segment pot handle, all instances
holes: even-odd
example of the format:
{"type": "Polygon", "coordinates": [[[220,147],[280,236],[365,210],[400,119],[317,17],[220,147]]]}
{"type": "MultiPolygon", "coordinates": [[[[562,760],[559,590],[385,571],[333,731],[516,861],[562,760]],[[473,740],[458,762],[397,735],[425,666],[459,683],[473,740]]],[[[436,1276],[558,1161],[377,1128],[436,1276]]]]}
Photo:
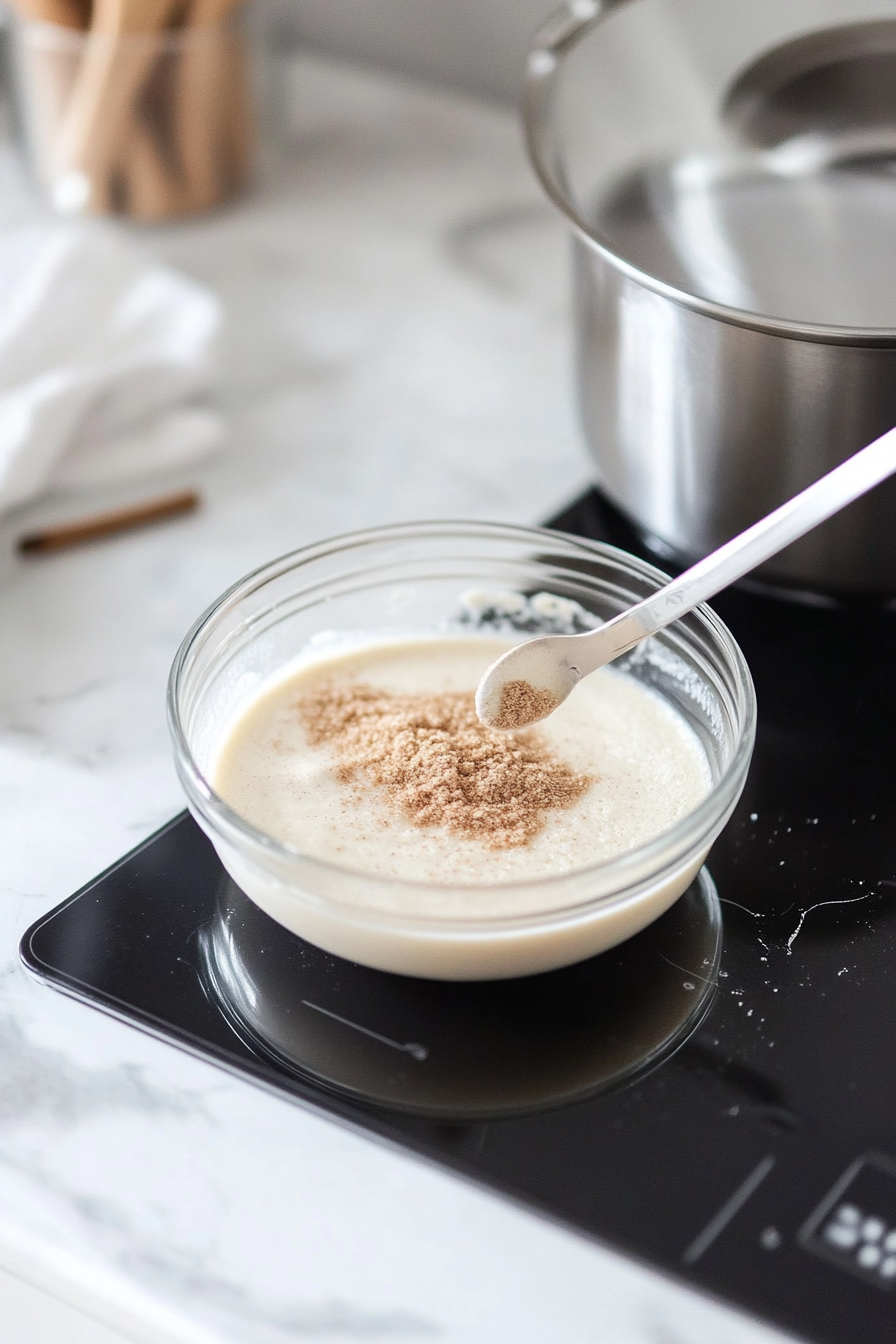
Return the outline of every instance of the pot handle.
{"type": "Polygon", "coordinates": [[[527,61],[522,102],[522,117],[526,147],[535,172],[549,198],[583,239],[593,246],[595,242],[592,230],[573,204],[560,151],[550,127],[552,106],[564,57],[613,9],[626,0],[569,0],[563,7],[553,13],[537,32],[527,61]]]}

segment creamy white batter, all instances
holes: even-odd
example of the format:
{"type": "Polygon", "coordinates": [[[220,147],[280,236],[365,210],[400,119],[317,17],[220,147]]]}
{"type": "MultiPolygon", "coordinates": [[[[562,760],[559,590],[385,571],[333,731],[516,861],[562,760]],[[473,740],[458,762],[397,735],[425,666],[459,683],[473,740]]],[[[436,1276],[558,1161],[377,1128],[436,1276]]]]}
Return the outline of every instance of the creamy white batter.
{"type": "MultiPolygon", "coordinates": [[[[262,831],[304,853],[364,873],[439,884],[478,885],[527,881],[583,869],[613,858],[662,833],[698,805],[711,789],[711,775],[706,755],[691,729],[660,696],[625,674],[607,668],[584,680],[564,704],[532,731],[548,740],[554,755],[576,771],[593,775],[593,783],[571,808],[546,812],[544,829],[524,846],[500,849],[432,827],[420,830],[393,808],[382,790],[369,786],[361,790],[338,780],[336,757],[329,748],[311,747],[295,701],[325,683],[360,682],[397,694],[475,690],[485,668],[512,645],[504,640],[473,638],[425,638],[367,646],[299,665],[267,681],[243,708],[225,735],[210,773],[213,787],[232,808],[262,831]]],[[[456,898],[445,890],[446,913],[457,910],[456,898]]]]}

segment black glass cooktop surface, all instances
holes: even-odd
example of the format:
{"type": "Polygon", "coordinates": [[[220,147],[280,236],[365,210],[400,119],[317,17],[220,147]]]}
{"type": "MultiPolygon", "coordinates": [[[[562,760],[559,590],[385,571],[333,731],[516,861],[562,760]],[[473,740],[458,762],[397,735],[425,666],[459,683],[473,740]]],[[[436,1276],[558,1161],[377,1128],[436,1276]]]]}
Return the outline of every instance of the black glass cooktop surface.
{"type": "MultiPolygon", "coordinates": [[[[757,747],[742,802],[710,855],[709,870],[665,917],[623,947],[561,972],[493,985],[446,985],[371,972],[318,951],[274,924],[233,887],[198,827],[185,814],[29,930],[21,946],[26,966],[50,984],[237,1071],[420,1152],[817,1344],[891,1344],[896,1337],[896,924],[896,613],[879,606],[800,606],[744,591],[730,591],[714,604],[734,631],[754,672],[760,707],[757,747]]],[[[588,495],[554,524],[639,550],[638,540],[597,495],[588,495]]]]}

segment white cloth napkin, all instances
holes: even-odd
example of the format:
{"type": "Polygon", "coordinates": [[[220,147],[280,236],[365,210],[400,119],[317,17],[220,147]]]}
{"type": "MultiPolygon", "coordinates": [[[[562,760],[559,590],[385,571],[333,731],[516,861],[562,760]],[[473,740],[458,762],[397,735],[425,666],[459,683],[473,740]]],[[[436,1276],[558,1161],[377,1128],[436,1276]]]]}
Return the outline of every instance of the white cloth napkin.
{"type": "Polygon", "coordinates": [[[214,382],[212,347],[221,322],[221,305],[214,295],[185,276],[152,261],[110,225],[33,223],[0,232],[0,513],[48,490],[100,486],[167,469],[201,457],[217,447],[223,436],[222,420],[206,401],[214,382]]]}

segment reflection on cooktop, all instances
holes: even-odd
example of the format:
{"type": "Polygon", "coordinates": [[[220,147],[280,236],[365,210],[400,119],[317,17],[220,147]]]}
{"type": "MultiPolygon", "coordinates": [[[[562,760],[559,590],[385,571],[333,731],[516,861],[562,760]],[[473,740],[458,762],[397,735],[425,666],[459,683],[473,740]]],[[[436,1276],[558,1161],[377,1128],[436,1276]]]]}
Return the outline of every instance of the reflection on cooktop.
{"type": "Polygon", "coordinates": [[[704,872],[675,906],[644,932],[617,948],[572,967],[523,979],[480,983],[456,983],[410,979],[349,963],[319,950],[273,922],[227,878],[221,883],[215,918],[199,935],[206,984],[239,1036],[263,1057],[355,1098],[414,1114],[457,1120],[524,1113],[566,1103],[612,1087],[658,1064],[698,1025],[716,988],[721,936],[720,906],[711,880],[704,872]]]}

